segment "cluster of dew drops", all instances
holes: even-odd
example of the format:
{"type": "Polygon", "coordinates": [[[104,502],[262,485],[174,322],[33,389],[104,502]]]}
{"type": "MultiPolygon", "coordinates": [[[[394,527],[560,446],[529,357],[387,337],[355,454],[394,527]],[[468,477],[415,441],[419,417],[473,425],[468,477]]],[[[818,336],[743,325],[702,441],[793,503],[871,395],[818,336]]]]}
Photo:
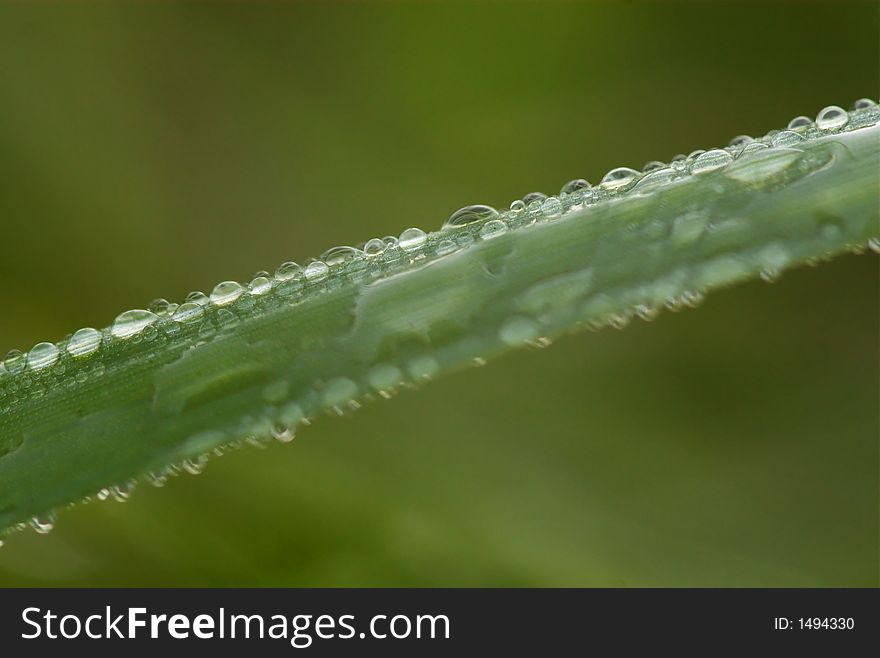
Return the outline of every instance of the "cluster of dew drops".
{"type": "MultiPolygon", "coordinates": [[[[38,374],[51,368],[59,375],[67,359],[82,363],[112,341],[141,340],[156,333],[155,324],[165,321],[171,328],[201,322],[210,310],[217,312],[222,322],[224,309],[246,296],[259,298],[294,284],[317,287],[335,270],[366,271],[370,263],[410,263],[425,257],[449,255],[478,240],[490,240],[509,231],[556,218],[574,210],[623,194],[645,194],[676,180],[725,167],[746,154],[774,147],[794,147],[808,139],[873,125],[880,121],[880,107],[871,99],[856,100],[850,112],[836,105],[823,108],[814,119],[801,115],[790,121],[785,129],[772,131],[758,140],[744,134],[733,138],[727,146],[677,155],[668,162],[649,161],[641,170],[620,166],[609,171],[595,187],[580,177],[564,184],[557,196],[533,192],[513,201],[505,212],[484,204],[468,205],[456,211],[444,222],[439,233],[429,234],[418,228],[408,228],[396,237],[373,238],[355,247],[338,245],[302,266],[290,261],[282,264],[271,274],[261,270],[245,285],[232,281],[220,282],[209,294],[191,292],[180,305],[157,299],[146,309],[129,310],[118,315],[108,329],[82,328],[57,344],[42,341],[26,352],[11,349],[0,363],[0,384],[6,384],[6,392],[17,390],[10,376],[24,377],[22,385],[27,387],[38,374]]],[[[204,455],[145,476],[154,486],[162,486],[169,477],[183,473],[199,474],[208,456],[204,455]]],[[[536,328],[517,317],[500,330],[502,341],[521,343],[523,337],[532,337],[536,328]]],[[[135,484],[134,480],[102,490],[82,501],[101,500],[127,501],[135,484]]],[[[37,533],[48,533],[54,525],[54,514],[32,519],[29,524],[37,533]]],[[[276,440],[287,443],[293,439],[293,431],[287,426],[278,426],[271,432],[276,440]]],[[[97,362],[91,371],[78,369],[77,378],[101,375],[104,367],[97,362]]],[[[880,254],[880,239],[874,237],[867,246],[880,254]]],[[[701,295],[695,292],[693,300],[681,300],[684,305],[695,305],[701,295]]],[[[648,320],[652,314],[646,310],[641,316],[648,320]]],[[[11,529],[22,529],[27,524],[20,524],[11,529]]],[[[223,447],[214,450],[222,455],[223,447]]],[[[227,445],[239,447],[243,442],[227,445]]]]}

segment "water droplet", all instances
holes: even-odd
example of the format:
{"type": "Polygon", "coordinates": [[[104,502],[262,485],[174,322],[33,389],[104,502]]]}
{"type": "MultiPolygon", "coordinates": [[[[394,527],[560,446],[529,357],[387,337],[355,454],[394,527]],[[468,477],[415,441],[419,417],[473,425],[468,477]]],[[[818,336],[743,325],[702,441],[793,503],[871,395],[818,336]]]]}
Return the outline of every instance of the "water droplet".
{"type": "Polygon", "coordinates": [[[506,224],[501,219],[493,219],[482,226],[479,234],[480,238],[487,240],[498,237],[507,232],[508,228],[506,224]]]}
{"type": "Polygon", "coordinates": [[[868,240],[867,244],[869,249],[874,252],[880,254],[880,238],[876,237],[868,240]]]}
{"type": "Polygon", "coordinates": [[[332,407],[337,407],[354,399],[358,393],[358,387],[356,383],[350,379],[343,377],[338,377],[327,382],[322,391],[322,401],[325,406],[332,407]]]}
{"type": "Polygon", "coordinates": [[[535,202],[543,202],[543,200],[547,198],[546,194],[539,192],[532,192],[525,195],[522,199],[523,203],[527,206],[535,202]]]}
{"type": "Polygon", "coordinates": [[[737,147],[744,146],[754,141],[752,137],[748,135],[739,135],[730,140],[728,147],[737,147]]]}
{"type": "Polygon", "coordinates": [[[129,499],[135,488],[136,482],[132,480],[119,485],[115,485],[111,487],[111,493],[115,501],[120,502],[124,502],[129,499]]]}
{"type": "Polygon", "coordinates": [[[667,167],[668,165],[662,162],[658,161],[650,161],[644,165],[642,169],[643,173],[649,173],[653,171],[667,167]]]}
{"type": "Polygon", "coordinates": [[[849,115],[844,109],[837,106],[828,106],[821,110],[817,116],[816,121],[816,126],[821,130],[838,130],[846,125],[849,120],[849,115]]]}
{"type": "Polygon", "coordinates": [[[294,440],[294,432],[288,427],[282,424],[278,424],[273,427],[271,431],[272,437],[276,440],[282,443],[288,443],[294,440]]]}
{"type": "Polygon", "coordinates": [[[166,315],[171,313],[176,305],[174,305],[164,298],[159,298],[152,300],[148,306],[148,310],[158,315],[166,315]]]}
{"type": "Polygon", "coordinates": [[[17,373],[23,371],[26,365],[26,357],[19,349],[11,349],[6,355],[3,362],[6,369],[11,373],[17,373]]]}
{"type": "Polygon", "coordinates": [[[404,230],[400,235],[398,242],[399,247],[403,250],[407,252],[415,251],[423,246],[428,238],[426,234],[423,230],[413,227],[404,230]]]}
{"type": "Polygon", "coordinates": [[[684,302],[682,297],[677,295],[666,298],[664,302],[664,306],[669,310],[676,313],[682,310],[685,306],[684,302]]]}
{"type": "Polygon", "coordinates": [[[248,286],[250,293],[258,296],[268,294],[272,287],[272,282],[265,274],[259,274],[252,279],[248,286]]]}
{"type": "Polygon", "coordinates": [[[690,164],[690,173],[697,174],[712,171],[718,169],[727,165],[733,161],[733,156],[725,150],[721,149],[715,149],[705,152],[694,159],[690,164]]]}
{"type": "Polygon", "coordinates": [[[807,140],[806,138],[796,132],[789,130],[782,130],[772,137],[772,143],[774,147],[787,147],[796,145],[807,140]]]}
{"type": "Polygon", "coordinates": [[[329,271],[328,265],[322,261],[318,260],[314,260],[307,265],[303,272],[305,279],[309,281],[320,281],[326,277],[329,271]]]}
{"type": "Polygon", "coordinates": [[[591,184],[584,179],[578,178],[580,179],[574,179],[564,184],[559,192],[562,194],[570,194],[579,191],[587,190],[591,189],[591,184]]]}
{"type": "Polygon", "coordinates": [[[48,534],[54,527],[55,517],[52,513],[43,517],[35,516],[30,520],[30,525],[38,534],[48,534]]]}
{"type": "Polygon", "coordinates": [[[37,371],[55,364],[59,358],[59,350],[53,343],[47,342],[41,342],[33,347],[28,353],[27,358],[27,366],[32,370],[37,371]]]}
{"type": "Polygon", "coordinates": [[[365,243],[363,249],[365,255],[369,257],[376,256],[384,252],[388,245],[387,245],[385,241],[379,238],[373,238],[365,243]]]}
{"type": "Polygon", "coordinates": [[[242,286],[238,283],[234,281],[224,281],[215,286],[210,296],[211,302],[218,306],[224,306],[232,303],[240,297],[244,291],[242,286]]]}
{"type": "Polygon", "coordinates": [[[794,118],[787,124],[787,128],[791,130],[808,128],[813,126],[813,121],[808,117],[802,115],[794,118]]]}
{"type": "Polygon", "coordinates": [[[105,501],[110,497],[111,493],[109,488],[103,488],[96,494],[96,498],[100,501],[105,501]]]}
{"type": "Polygon", "coordinates": [[[497,210],[490,206],[482,204],[476,204],[463,207],[452,214],[443,225],[444,230],[468,225],[476,222],[480,222],[495,219],[499,217],[497,210]]]}
{"type": "Polygon", "coordinates": [[[167,483],[168,477],[164,473],[160,473],[148,472],[144,477],[151,485],[157,488],[161,488],[167,483]]]}
{"type": "Polygon", "coordinates": [[[457,250],[458,247],[454,241],[449,239],[443,239],[438,242],[436,249],[436,253],[441,256],[449,254],[457,250]]]}
{"type": "Polygon", "coordinates": [[[853,110],[861,110],[876,107],[877,103],[873,100],[868,98],[862,98],[855,101],[853,105],[853,110]]]}
{"type": "Polygon", "coordinates": [[[202,473],[207,462],[207,456],[203,454],[193,458],[183,460],[181,464],[182,468],[188,473],[192,475],[198,475],[202,473]]]}
{"type": "Polygon", "coordinates": [[[537,322],[530,318],[523,316],[514,316],[504,321],[499,331],[499,339],[508,346],[517,346],[534,340],[539,337],[540,332],[540,328],[537,322]]]}
{"type": "Polygon", "coordinates": [[[705,299],[705,293],[700,290],[685,290],[680,297],[683,304],[691,308],[695,308],[701,304],[705,299]]]}
{"type": "Polygon", "coordinates": [[[386,393],[401,384],[404,378],[402,373],[399,368],[391,364],[379,364],[370,369],[367,378],[370,386],[381,394],[386,393]]]}
{"type": "Polygon", "coordinates": [[[563,211],[563,207],[559,199],[554,196],[550,196],[543,201],[541,207],[541,211],[544,216],[548,218],[554,218],[560,216],[563,211]]]}
{"type": "Polygon", "coordinates": [[[517,199],[511,202],[510,207],[510,211],[516,214],[520,213],[525,210],[526,206],[525,201],[517,199]]]}
{"type": "Polygon", "coordinates": [[[741,148],[736,154],[736,158],[738,159],[745,155],[751,154],[757,151],[761,151],[770,148],[770,146],[761,142],[757,141],[752,141],[741,148]]]}
{"type": "Polygon", "coordinates": [[[122,339],[128,339],[142,332],[145,328],[158,320],[158,316],[152,312],[140,309],[135,309],[124,312],[116,317],[111,327],[111,333],[114,337],[122,339]]]}
{"type": "Polygon", "coordinates": [[[363,252],[353,247],[347,246],[337,246],[328,250],[321,254],[320,260],[324,262],[329,266],[338,266],[363,255],[363,252]]]}
{"type": "Polygon", "coordinates": [[[294,278],[301,273],[302,269],[297,263],[290,261],[283,263],[275,270],[275,278],[280,281],[286,281],[294,278]]]}
{"type": "Polygon", "coordinates": [[[280,421],[291,428],[294,427],[301,422],[305,422],[303,409],[298,404],[294,403],[289,403],[283,407],[279,415],[280,421]]]}
{"type": "Polygon", "coordinates": [[[186,295],[185,302],[189,302],[197,304],[204,306],[208,304],[210,300],[207,295],[200,291],[194,291],[186,295]]]}
{"type": "Polygon", "coordinates": [[[414,379],[429,379],[435,375],[440,369],[439,364],[435,358],[429,355],[422,355],[412,358],[407,365],[407,369],[410,375],[414,379]]]}
{"type": "Polygon", "coordinates": [[[758,261],[762,268],[760,274],[761,278],[767,282],[774,282],[780,277],[782,272],[790,261],[790,256],[788,251],[780,244],[773,243],[767,246],[762,249],[758,256],[758,261]]]}
{"type": "Polygon", "coordinates": [[[667,185],[680,177],[679,173],[671,167],[665,167],[661,169],[656,169],[645,175],[640,179],[633,188],[634,193],[644,194],[662,186],[667,185]]]}
{"type": "Polygon", "coordinates": [[[635,312],[638,317],[644,321],[653,321],[658,316],[660,311],[659,307],[647,304],[639,304],[634,307],[635,312]]]}
{"type": "Polygon", "coordinates": [[[602,179],[600,186],[606,189],[616,189],[624,187],[634,181],[640,172],[627,167],[618,167],[608,172],[602,179]]]}
{"type": "Polygon", "coordinates": [[[628,326],[632,318],[631,312],[627,310],[617,313],[611,315],[609,319],[609,323],[612,328],[620,330],[628,326]]]}
{"type": "Polygon", "coordinates": [[[183,323],[190,323],[198,321],[204,315],[204,310],[202,306],[195,302],[186,302],[178,307],[171,318],[176,322],[183,323]]]}

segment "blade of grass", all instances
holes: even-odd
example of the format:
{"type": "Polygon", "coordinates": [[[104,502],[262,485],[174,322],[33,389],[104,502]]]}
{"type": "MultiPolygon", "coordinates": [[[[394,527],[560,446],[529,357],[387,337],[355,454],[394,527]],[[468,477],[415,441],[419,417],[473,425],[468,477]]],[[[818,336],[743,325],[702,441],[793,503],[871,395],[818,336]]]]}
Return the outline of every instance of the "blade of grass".
{"type": "Polygon", "coordinates": [[[341,414],[363,403],[524,345],[544,346],[556,335],[583,327],[624,326],[635,316],[651,320],[661,309],[696,305],[707,291],[758,276],[771,280],[788,268],[870,246],[880,250],[880,132],[878,107],[867,102],[838,125],[831,111],[820,124],[802,123],[752,142],[742,139],[728,148],[696,153],[646,173],[615,169],[595,189],[572,183],[558,197],[530,198],[501,213],[482,206],[457,213],[443,230],[428,234],[410,228],[397,239],[373,239],[360,249],[336,248],[304,267],[285,263],[273,276],[257,277],[247,286],[225,281],[209,297],[195,293],[183,304],[156,303],[150,311],[127,311],[104,331],[83,330],[54,344],[41,343],[25,354],[11,351],[0,368],[0,528],[19,527],[29,519],[39,532],[51,529],[53,509],[94,495],[126,498],[136,477],[146,474],[155,484],[180,471],[198,472],[207,458],[248,442],[291,439],[296,427],[323,413],[341,414]]]}

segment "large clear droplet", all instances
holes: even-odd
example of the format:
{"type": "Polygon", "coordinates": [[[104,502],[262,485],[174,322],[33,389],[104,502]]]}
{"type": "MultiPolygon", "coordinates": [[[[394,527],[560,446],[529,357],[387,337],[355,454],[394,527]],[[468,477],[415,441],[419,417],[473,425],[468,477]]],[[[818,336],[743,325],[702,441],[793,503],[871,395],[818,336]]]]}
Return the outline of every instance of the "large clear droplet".
{"type": "Polygon", "coordinates": [[[498,218],[499,214],[497,210],[490,206],[481,204],[476,204],[463,207],[452,214],[443,225],[444,230],[468,225],[477,222],[481,222],[498,218]]]}
{"type": "Polygon", "coordinates": [[[563,185],[560,191],[561,194],[570,194],[577,191],[591,189],[590,183],[585,180],[580,178],[569,181],[563,185]]]}
{"type": "Polygon", "coordinates": [[[508,228],[504,221],[497,219],[493,219],[482,226],[479,234],[482,239],[486,240],[495,238],[500,236],[507,232],[508,228]]]}
{"type": "Polygon", "coordinates": [[[735,147],[744,146],[756,140],[748,135],[738,135],[730,140],[729,145],[731,147],[735,147]]]}
{"type": "Polygon", "coordinates": [[[772,137],[771,143],[772,143],[774,147],[788,147],[796,145],[807,140],[806,138],[796,132],[789,130],[782,130],[772,137]]]}
{"type": "Polygon", "coordinates": [[[388,245],[387,245],[385,241],[380,238],[373,238],[365,243],[363,249],[364,254],[369,257],[376,256],[384,252],[388,245]]]}
{"type": "Polygon", "coordinates": [[[400,235],[398,241],[398,246],[403,250],[409,252],[417,250],[424,245],[427,239],[427,234],[419,228],[413,227],[404,230],[400,235]]]}
{"type": "Polygon", "coordinates": [[[243,294],[244,290],[242,286],[237,282],[233,281],[225,281],[216,285],[213,290],[210,297],[211,302],[218,306],[228,305],[234,302],[243,294]]]}
{"type": "Polygon", "coordinates": [[[47,342],[42,342],[32,347],[27,356],[27,365],[29,369],[37,371],[50,366],[57,362],[59,358],[59,350],[53,343],[47,342]]]}
{"type": "Polygon", "coordinates": [[[31,526],[38,534],[48,534],[54,527],[55,519],[54,515],[51,514],[43,517],[34,516],[30,521],[31,526]]]}
{"type": "Polygon", "coordinates": [[[180,323],[189,323],[197,321],[201,318],[204,313],[204,309],[200,304],[193,302],[186,302],[177,308],[172,317],[173,320],[180,323]]]}
{"type": "Polygon", "coordinates": [[[643,173],[649,173],[656,170],[662,169],[667,167],[668,165],[660,161],[650,161],[644,165],[642,169],[643,173]]]}
{"type": "Polygon", "coordinates": [[[290,261],[283,263],[275,270],[275,278],[281,281],[286,281],[294,278],[302,272],[302,268],[297,263],[290,261]]]}
{"type": "Polygon", "coordinates": [[[790,130],[800,129],[802,130],[813,126],[813,121],[809,117],[803,116],[799,116],[794,118],[788,123],[787,128],[790,130]]]}
{"type": "Polygon", "coordinates": [[[543,200],[547,198],[547,195],[541,192],[532,192],[525,195],[522,199],[523,203],[527,206],[535,202],[543,202],[543,200]]]}
{"type": "Polygon", "coordinates": [[[697,174],[715,170],[725,166],[733,161],[733,156],[725,150],[721,149],[715,149],[705,152],[696,157],[690,164],[689,171],[693,174],[697,174]]]}
{"type": "Polygon", "coordinates": [[[146,328],[158,320],[158,316],[150,311],[139,309],[135,309],[124,312],[116,317],[111,327],[111,333],[114,337],[122,339],[127,339],[140,333],[146,328]]]}
{"type": "Polygon", "coordinates": [[[252,279],[248,286],[249,291],[253,295],[259,296],[264,295],[271,291],[272,283],[270,279],[268,278],[267,273],[260,273],[252,279]]]}
{"type": "Polygon", "coordinates": [[[849,120],[849,115],[844,109],[837,106],[828,106],[821,110],[817,116],[816,121],[816,126],[821,130],[838,130],[846,125],[849,120]]]}
{"type": "Polygon", "coordinates": [[[328,250],[321,254],[320,259],[329,266],[338,266],[363,255],[363,252],[353,247],[347,246],[337,246],[328,250]]]}
{"type": "Polygon", "coordinates": [[[186,295],[185,302],[190,302],[198,304],[203,306],[208,304],[210,301],[207,295],[200,291],[194,291],[186,295]]]}
{"type": "Polygon", "coordinates": [[[304,277],[309,281],[318,281],[324,279],[327,275],[329,271],[329,268],[327,264],[320,260],[314,260],[307,265],[304,271],[304,277]]]}
{"type": "Polygon", "coordinates": [[[639,174],[639,172],[631,168],[625,167],[618,167],[608,172],[603,178],[600,185],[606,189],[617,189],[625,186],[634,181],[639,174]]]}
{"type": "Polygon", "coordinates": [[[11,373],[17,373],[23,371],[26,366],[26,357],[19,349],[11,349],[6,355],[3,362],[6,369],[11,373]]]}
{"type": "Polygon", "coordinates": [[[74,333],[69,340],[66,347],[67,352],[73,357],[78,358],[84,357],[93,353],[98,349],[101,339],[101,333],[97,330],[93,328],[82,328],[74,333]]]}

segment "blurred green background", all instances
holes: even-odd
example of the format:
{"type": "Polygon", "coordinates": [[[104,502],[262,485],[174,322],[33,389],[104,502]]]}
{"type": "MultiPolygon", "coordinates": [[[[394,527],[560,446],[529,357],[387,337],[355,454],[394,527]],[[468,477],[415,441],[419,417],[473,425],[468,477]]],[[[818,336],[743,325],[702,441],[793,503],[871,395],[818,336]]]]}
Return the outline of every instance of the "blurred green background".
{"type": "MultiPolygon", "coordinates": [[[[794,116],[878,94],[878,3],[435,3],[3,4],[0,11],[0,222],[2,229],[0,351],[55,339],[80,326],[106,326],[119,311],[237,277],[413,225],[431,229],[462,204],[482,202],[500,206],[535,189],[550,193],[573,176],[595,181],[612,166],[634,166],[782,126],[794,116]]],[[[776,285],[753,283],[711,295],[701,310],[662,315],[655,323],[570,337],[541,352],[526,351],[303,430],[291,445],[247,450],[211,463],[203,476],[177,478],[161,489],[141,485],[127,504],[100,502],[63,512],[52,534],[17,533],[0,550],[0,585],[189,586],[385,585],[558,586],[878,586],[878,261],[868,254],[789,273],[776,285]]]]}

